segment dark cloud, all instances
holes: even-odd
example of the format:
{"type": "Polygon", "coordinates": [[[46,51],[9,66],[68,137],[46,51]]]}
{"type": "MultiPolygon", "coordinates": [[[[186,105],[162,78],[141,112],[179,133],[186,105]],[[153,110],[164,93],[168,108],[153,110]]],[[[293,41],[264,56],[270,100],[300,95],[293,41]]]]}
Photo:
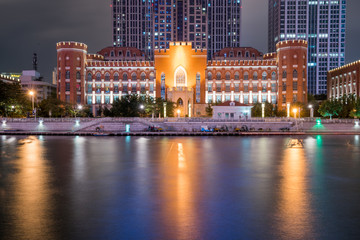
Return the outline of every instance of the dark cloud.
{"type": "MultiPolygon", "coordinates": [[[[0,0],[0,72],[7,71],[19,71],[32,68],[32,53],[37,51],[39,58],[39,71],[49,79],[53,68],[56,63],[56,55],[55,44],[60,41],[69,40],[84,42],[89,46],[89,51],[94,52],[112,44],[110,0],[63,0],[59,1],[53,0],[0,0]]],[[[243,46],[252,46],[264,52],[267,51],[267,0],[243,0],[242,35],[241,40],[243,46]]],[[[353,61],[360,58],[360,47],[358,47],[358,39],[360,39],[360,28],[357,24],[360,18],[357,12],[360,8],[360,0],[347,0],[347,33],[346,58],[347,62],[353,61]]]]}

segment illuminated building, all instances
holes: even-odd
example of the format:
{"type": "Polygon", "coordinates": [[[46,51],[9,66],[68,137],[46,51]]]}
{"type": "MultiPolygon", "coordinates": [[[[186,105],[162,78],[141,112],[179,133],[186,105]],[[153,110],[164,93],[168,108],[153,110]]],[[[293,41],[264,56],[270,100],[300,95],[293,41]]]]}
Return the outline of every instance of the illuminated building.
{"type": "Polygon", "coordinates": [[[327,84],[328,92],[327,90],[328,99],[339,99],[345,96],[354,95],[360,97],[360,61],[356,61],[335,69],[330,70],[328,73],[328,86],[327,84]]]}
{"type": "Polygon", "coordinates": [[[58,73],[57,88],[57,95],[62,101],[92,105],[94,114],[101,107],[111,107],[113,101],[125,95],[132,94],[145,95],[155,98],[159,97],[175,102],[182,116],[204,116],[207,103],[234,101],[244,104],[250,104],[266,102],[277,104],[280,109],[285,109],[287,104],[295,102],[301,102],[306,103],[307,99],[306,71],[307,67],[307,42],[302,40],[278,42],[276,53],[265,54],[261,60],[255,60],[258,56],[251,55],[248,59],[233,57],[229,59],[216,59],[224,57],[228,50],[221,51],[213,60],[207,61],[207,49],[193,49],[191,42],[170,42],[169,49],[159,49],[154,52],[154,61],[144,61],[140,50],[133,50],[129,57],[134,58],[138,57],[143,60],[129,60],[125,58],[121,60],[115,60],[116,56],[111,57],[111,51],[127,51],[126,48],[107,48],[102,50],[97,54],[88,54],[86,44],[74,42],[57,42],[57,69],[58,73]]]}
{"type": "Polygon", "coordinates": [[[52,95],[56,90],[56,85],[47,82],[42,80],[40,73],[34,70],[23,70],[21,78],[20,76],[21,85],[22,89],[26,92],[33,91],[35,92],[35,97],[36,102],[40,102],[45,99],[46,99],[52,95]]]}
{"type": "Polygon", "coordinates": [[[272,52],[276,50],[276,44],[280,41],[296,39],[302,39],[308,41],[308,91],[312,94],[326,94],[327,90],[327,72],[331,69],[344,65],[345,61],[345,41],[346,19],[346,0],[319,1],[315,0],[269,0],[268,43],[268,51],[272,52]]]}
{"type": "Polygon", "coordinates": [[[6,74],[0,74],[0,81],[7,83],[19,83],[20,81],[20,79],[13,77],[10,76],[6,74]]]}

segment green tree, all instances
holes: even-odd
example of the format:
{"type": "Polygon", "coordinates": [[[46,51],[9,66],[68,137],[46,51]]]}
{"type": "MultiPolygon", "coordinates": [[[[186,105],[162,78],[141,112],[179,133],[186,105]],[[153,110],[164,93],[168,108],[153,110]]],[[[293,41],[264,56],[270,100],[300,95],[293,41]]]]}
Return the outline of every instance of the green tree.
{"type": "Polygon", "coordinates": [[[209,103],[205,109],[206,113],[206,114],[208,117],[212,117],[213,115],[213,109],[211,104],[209,103]]]}
{"type": "Polygon", "coordinates": [[[54,96],[52,96],[47,99],[42,100],[39,104],[38,107],[38,113],[37,111],[38,116],[43,117],[61,117],[65,115],[65,104],[54,96]]]}
{"type": "Polygon", "coordinates": [[[28,112],[32,110],[31,106],[31,102],[28,96],[24,92],[21,88],[21,85],[18,83],[7,83],[0,81],[0,116],[11,117],[22,117],[26,116],[28,112]]]}
{"type": "Polygon", "coordinates": [[[323,102],[320,106],[319,110],[318,110],[320,114],[324,117],[330,117],[331,120],[333,116],[338,116],[342,109],[341,102],[337,100],[331,99],[333,100],[328,100],[323,102]]]}

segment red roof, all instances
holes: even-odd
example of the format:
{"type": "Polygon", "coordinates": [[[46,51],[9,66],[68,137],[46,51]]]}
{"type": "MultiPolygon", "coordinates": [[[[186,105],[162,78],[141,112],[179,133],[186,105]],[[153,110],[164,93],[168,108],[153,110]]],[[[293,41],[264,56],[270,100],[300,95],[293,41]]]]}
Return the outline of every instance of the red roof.
{"type": "Polygon", "coordinates": [[[241,102],[233,101],[228,101],[221,103],[217,105],[214,106],[238,106],[249,107],[250,105],[239,103],[241,102]]]}

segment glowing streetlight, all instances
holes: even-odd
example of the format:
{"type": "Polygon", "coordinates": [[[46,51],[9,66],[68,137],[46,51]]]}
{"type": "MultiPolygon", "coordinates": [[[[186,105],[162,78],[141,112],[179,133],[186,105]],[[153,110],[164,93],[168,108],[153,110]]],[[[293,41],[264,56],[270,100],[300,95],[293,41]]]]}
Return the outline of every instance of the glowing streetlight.
{"type": "Polygon", "coordinates": [[[293,109],[294,115],[295,120],[296,118],[297,109],[295,108],[293,109]]]}
{"type": "Polygon", "coordinates": [[[144,105],[140,105],[140,109],[144,110],[142,109],[144,109],[144,105]]]}
{"type": "Polygon", "coordinates": [[[83,106],[82,108],[82,105],[78,105],[78,109],[81,110],[82,110],[83,106]]]}
{"type": "Polygon", "coordinates": [[[310,111],[310,118],[313,118],[314,116],[314,110],[312,105],[307,106],[309,107],[310,111]]]}
{"type": "Polygon", "coordinates": [[[264,102],[261,104],[262,108],[262,118],[265,118],[265,103],[264,102]]]}
{"type": "Polygon", "coordinates": [[[177,110],[178,118],[180,118],[180,113],[181,113],[180,109],[177,110]]]}
{"type": "Polygon", "coordinates": [[[29,93],[30,97],[31,95],[32,101],[32,108],[34,111],[34,95],[35,95],[34,91],[30,90],[29,93]]]}

